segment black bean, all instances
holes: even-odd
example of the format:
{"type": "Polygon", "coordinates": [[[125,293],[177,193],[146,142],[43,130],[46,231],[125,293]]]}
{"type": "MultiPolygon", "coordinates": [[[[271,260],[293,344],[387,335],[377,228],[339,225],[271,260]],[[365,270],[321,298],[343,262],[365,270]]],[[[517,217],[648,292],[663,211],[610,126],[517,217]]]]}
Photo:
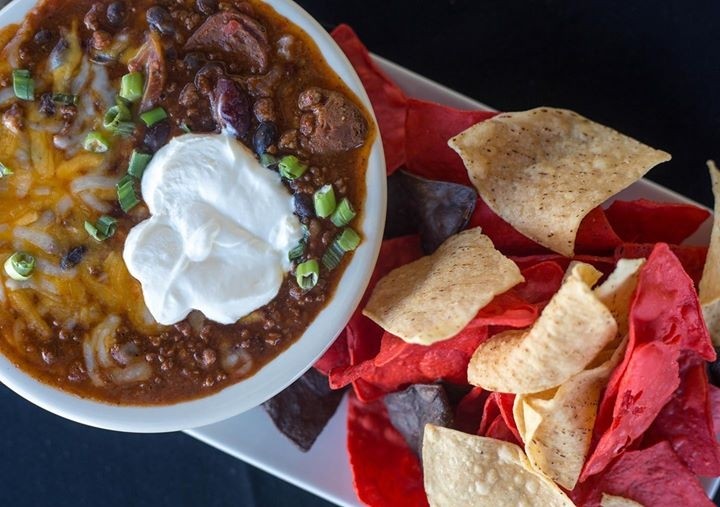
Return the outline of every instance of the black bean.
{"type": "Polygon", "coordinates": [[[272,122],[261,122],[259,125],[253,137],[253,145],[255,152],[259,155],[266,153],[269,147],[277,143],[278,131],[276,124],[272,122]]]}
{"type": "Polygon", "coordinates": [[[163,35],[173,35],[175,32],[175,26],[171,15],[165,8],[158,6],[154,6],[149,8],[146,14],[146,19],[150,27],[163,35]]]}
{"type": "Polygon", "coordinates": [[[49,117],[55,116],[56,111],[56,105],[53,99],[53,93],[44,93],[41,97],[40,101],[39,110],[40,113],[49,117]]]}
{"type": "Polygon", "coordinates": [[[106,15],[109,24],[115,27],[118,27],[122,25],[126,18],[127,12],[126,5],[124,1],[115,1],[110,4],[107,8],[106,15]]]}
{"type": "Polygon", "coordinates": [[[247,135],[251,124],[251,104],[249,95],[238,83],[231,79],[223,77],[218,80],[214,91],[212,103],[216,121],[220,126],[238,139],[243,138],[247,135]]]}
{"type": "Polygon", "coordinates": [[[294,200],[295,214],[302,219],[311,218],[315,216],[314,209],[313,198],[311,194],[301,193],[295,193],[294,196],[294,200]]]}
{"type": "Polygon", "coordinates": [[[41,47],[45,47],[51,43],[53,39],[53,34],[51,30],[47,29],[42,29],[36,33],[33,38],[34,43],[41,47]]]}
{"type": "Polygon", "coordinates": [[[214,14],[218,9],[218,0],[196,0],[196,5],[198,10],[202,13],[208,16],[214,14]]]}
{"type": "Polygon", "coordinates": [[[144,138],[144,145],[149,151],[153,153],[157,151],[169,141],[171,130],[170,124],[166,119],[150,127],[148,127],[144,138]]]}
{"type": "Polygon", "coordinates": [[[202,53],[194,52],[190,52],[185,55],[183,62],[187,69],[191,71],[196,72],[206,63],[205,57],[202,53]]]}
{"type": "Polygon", "coordinates": [[[79,264],[84,256],[87,250],[85,246],[81,245],[73,248],[61,259],[60,266],[63,270],[68,270],[73,268],[79,264]]]}

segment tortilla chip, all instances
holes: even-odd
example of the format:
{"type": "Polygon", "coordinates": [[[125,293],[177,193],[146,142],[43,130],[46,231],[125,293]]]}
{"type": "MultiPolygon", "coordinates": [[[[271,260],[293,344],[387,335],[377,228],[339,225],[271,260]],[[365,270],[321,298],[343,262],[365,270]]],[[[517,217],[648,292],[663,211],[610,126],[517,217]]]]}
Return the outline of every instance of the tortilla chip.
{"type": "Polygon", "coordinates": [[[631,201],[614,201],[605,212],[610,224],[622,241],[636,243],[650,243],[665,242],[671,244],[680,244],[695,232],[705,221],[710,215],[707,209],[691,204],[677,203],[660,203],[643,199],[631,201]]]}
{"type": "Polygon", "coordinates": [[[601,507],[645,507],[639,503],[629,499],[620,496],[610,495],[603,492],[602,498],[600,503],[601,507]]]}
{"type": "Polygon", "coordinates": [[[486,506],[493,507],[527,505],[558,506],[569,507],[574,505],[556,485],[531,467],[521,448],[516,445],[494,439],[470,435],[449,429],[428,425],[425,430],[423,445],[423,467],[425,488],[430,504],[435,507],[481,507],[486,506]]]}
{"type": "Polygon", "coordinates": [[[335,391],[330,388],[327,378],[319,372],[311,368],[305,374],[284,390],[266,402],[262,406],[271,418],[278,430],[296,444],[301,451],[308,452],[330,419],[334,415],[345,391],[335,391]]]}
{"type": "Polygon", "coordinates": [[[386,239],[410,234],[419,233],[421,237],[423,250],[427,254],[431,254],[447,239],[465,228],[476,204],[477,195],[473,187],[447,182],[430,180],[418,177],[404,171],[398,171],[387,179],[388,190],[387,216],[384,235],[386,239]]]}
{"type": "Polygon", "coordinates": [[[454,420],[454,428],[465,433],[477,434],[482,420],[486,402],[490,394],[481,388],[475,387],[460,400],[455,409],[454,420]]]}
{"type": "Polygon", "coordinates": [[[584,217],[595,207],[639,179],[654,166],[671,158],[667,153],[653,149],[602,125],[593,122],[571,111],[551,108],[539,108],[528,111],[502,114],[473,126],[448,142],[463,159],[471,179],[481,196],[494,211],[521,233],[552,250],[567,256],[573,256],[578,228],[584,217]]]}
{"type": "Polygon", "coordinates": [[[616,268],[613,272],[603,284],[594,289],[595,294],[610,311],[614,318],[618,326],[618,335],[623,336],[628,332],[628,323],[630,304],[636,288],[640,270],[646,259],[620,259],[617,264],[616,268]]]}
{"type": "MultiPolygon", "coordinates": [[[[708,246],[680,245],[668,245],[670,249],[680,262],[684,270],[691,279],[697,288],[702,276],[703,269],[706,263],[706,258],[708,250],[708,246]]],[[[625,243],[616,249],[615,254],[615,259],[626,258],[647,258],[656,247],[657,243],[625,243]]]]}
{"type": "Polygon", "coordinates": [[[491,241],[477,229],[470,229],[450,238],[433,254],[396,269],[378,283],[363,312],[387,331],[410,343],[428,345],[455,336],[470,322],[480,309],[492,301],[495,296],[506,291],[524,280],[518,267],[494,248],[491,241]]]}
{"type": "Polygon", "coordinates": [[[610,312],[592,291],[591,287],[602,275],[589,264],[573,263],[569,268],[563,285],[545,308],[536,323],[528,330],[513,330],[500,333],[481,345],[472,357],[468,369],[468,378],[470,383],[491,391],[520,394],[541,392],[558,386],[580,372],[617,336],[617,326],[610,312]]]}
{"type": "Polygon", "coordinates": [[[703,310],[704,317],[714,344],[720,347],[720,172],[713,161],[707,162],[712,182],[713,193],[715,198],[714,219],[709,249],[699,286],[699,295],[703,310]]]}
{"type": "Polygon", "coordinates": [[[403,436],[409,447],[414,451],[416,455],[421,456],[423,433],[426,424],[433,424],[438,426],[449,427],[452,423],[452,409],[446,392],[442,385],[435,384],[415,384],[403,391],[389,394],[383,399],[390,419],[393,425],[403,436]]]}
{"type": "Polygon", "coordinates": [[[532,465],[565,489],[572,490],[576,485],[589,450],[600,396],[612,371],[622,359],[625,349],[625,340],[614,352],[611,357],[596,367],[579,373],[556,389],[531,395],[519,395],[515,398],[514,417],[525,444],[525,451],[532,465]]]}

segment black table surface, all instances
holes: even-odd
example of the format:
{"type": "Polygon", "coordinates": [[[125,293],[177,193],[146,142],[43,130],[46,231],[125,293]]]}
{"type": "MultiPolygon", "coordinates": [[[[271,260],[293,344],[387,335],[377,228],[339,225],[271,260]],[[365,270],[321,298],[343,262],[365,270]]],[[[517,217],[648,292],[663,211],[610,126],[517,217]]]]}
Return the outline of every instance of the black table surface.
{"type": "MultiPolygon", "coordinates": [[[[616,0],[541,0],[523,2],[508,0],[300,0],[301,4],[327,27],[349,22],[373,51],[430,78],[502,110],[519,110],[544,105],[570,108],[673,154],[673,161],[651,171],[650,178],[709,206],[712,199],[704,160],[720,156],[720,93],[720,40],[716,28],[720,19],[720,3],[713,0],[675,1],[639,0],[631,2],[616,0]]],[[[125,506],[129,505],[248,506],[320,506],[329,504],[180,433],[161,435],[130,435],[97,430],[63,420],[39,409],[0,385],[0,506],[125,506]]]]}

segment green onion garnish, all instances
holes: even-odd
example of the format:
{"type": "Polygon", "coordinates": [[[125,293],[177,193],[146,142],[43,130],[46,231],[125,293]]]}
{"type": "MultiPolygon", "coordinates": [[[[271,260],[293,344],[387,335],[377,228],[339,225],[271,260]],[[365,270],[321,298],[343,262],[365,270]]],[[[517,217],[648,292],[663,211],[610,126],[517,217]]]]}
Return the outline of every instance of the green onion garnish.
{"type": "Polygon", "coordinates": [[[346,252],[354,251],[359,246],[361,239],[359,235],[351,228],[345,228],[335,239],[323,256],[322,261],[324,266],[329,270],[335,269],[340,263],[346,252]]]}
{"type": "Polygon", "coordinates": [[[21,281],[29,279],[34,269],[36,262],[34,256],[25,252],[16,252],[5,261],[4,268],[8,276],[14,280],[21,281]]]}
{"type": "Polygon", "coordinates": [[[135,150],[133,150],[130,159],[127,173],[139,180],[141,179],[145,169],[152,157],[151,154],[142,153],[135,150]]]}
{"type": "Polygon", "coordinates": [[[101,133],[97,132],[90,132],[88,134],[83,142],[83,148],[87,151],[98,153],[103,153],[108,151],[109,147],[109,143],[105,137],[101,133]]]}
{"type": "Polygon", "coordinates": [[[66,105],[77,105],[79,101],[79,97],[76,95],[60,93],[54,93],[52,96],[53,103],[54,102],[66,105]]]}
{"type": "Polygon", "coordinates": [[[13,173],[13,171],[4,164],[0,162],[0,178],[14,174],[13,173]]]}
{"type": "Polygon", "coordinates": [[[278,164],[278,169],[282,177],[292,180],[298,178],[304,174],[308,167],[308,166],[300,162],[298,158],[292,155],[288,155],[281,158],[278,164]]]}
{"type": "Polygon", "coordinates": [[[150,127],[167,118],[168,116],[167,112],[161,107],[159,107],[141,114],[140,117],[143,122],[149,127],[150,127]]]}
{"type": "Polygon", "coordinates": [[[142,74],[138,72],[132,72],[123,76],[121,80],[121,84],[119,96],[131,103],[137,101],[143,96],[144,82],[144,78],[142,74]]]}
{"type": "Polygon", "coordinates": [[[334,191],[332,185],[325,185],[314,193],[314,206],[316,215],[322,218],[326,218],[332,214],[336,207],[336,201],[334,191]]]}
{"type": "Polygon", "coordinates": [[[183,121],[179,124],[179,128],[185,133],[192,133],[192,129],[189,127],[185,121],[183,121]]]}
{"type": "Polygon", "coordinates": [[[342,227],[350,223],[354,218],[356,214],[350,202],[347,198],[343,198],[332,215],[331,220],[334,225],[338,227],[342,227]]]}
{"type": "Polygon", "coordinates": [[[126,137],[134,134],[136,126],[134,122],[128,121],[124,121],[119,123],[113,131],[113,133],[121,136],[126,137]]]}
{"type": "Polygon", "coordinates": [[[306,290],[306,291],[311,289],[318,283],[320,267],[316,259],[312,259],[298,265],[296,268],[296,280],[301,289],[306,290]]]}
{"type": "Polygon", "coordinates": [[[307,244],[305,239],[302,239],[293,249],[289,251],[288,255],[289,261],[295,261],[301,258],[305,253],[306,248],[307,244]]]}
{"type": "Polygon", "coordinates": [[[130,120],[132,116],[130,110],[125,105],[118,103],[107,111],[104,117],[103,124],[104,128],[112,131],[116,131],[119,125],[123,122],[130,120]]]}
{"type": "Polygon", "coordinates": [[[31,76],[30,71],[23,69],[17,69],[12,71],[13,83],[13,89],[16,96],[17,97],[22,100],[30,101],[34,100],[34,94],[35,84],[33,79],[31,76]]]}
{"type": "Polygon", "coordinates": [[[337,243],[337,241],[334,241],[323,255],[322,260],[323,265],[329,270],[335,269],[340,263],[345,253],[345,252],[337,243]]]}
{"type": "Polygon", "coordinates": [[[353,229],[349,228],[345,228],[339,236],[334,240],[345,252],[349,252],[355,250],[359,245],[361,241],[360,237],[353,229]]]}
{"type": "Polygon", "coordinates": [[[85,228],[89,235],[99,242],[103,241],[114,235],[117,229],[117,221],[115,218],[105,215],[104,215],[99,218],[95,224],[85,221],[85,228]]]}
{"type": "Polygon", "coordinates": [[[279,159],[271,154],[266,153],[261,155],[260,156],[260,164],[266,168],[271,168],[279,163],[279,159]]]}
{"type": "Polygon", "coordinates": [[[138,204],[140,203],[135,188],[135,179],[132,175],[127,174],[119,181],[116,187],[119,204],[124,212],[128,212],[138,204]]]}

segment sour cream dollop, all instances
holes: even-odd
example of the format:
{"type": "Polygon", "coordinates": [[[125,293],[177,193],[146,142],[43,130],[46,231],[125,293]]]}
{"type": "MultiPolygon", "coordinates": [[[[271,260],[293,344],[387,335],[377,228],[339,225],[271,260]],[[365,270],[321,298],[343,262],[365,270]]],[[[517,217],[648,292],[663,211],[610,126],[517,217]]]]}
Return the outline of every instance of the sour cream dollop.
{"type": "Polygon", "coordinates": [[[226,135],[204,134],[187,134],[175,138],[157,152],[145,170],[142,181],[142,193],[152,216],[131,229],[125,244],[123,256],[130,273],[141,282],[145,303],[156,321],[167,326],[182,321],[193,309],[201,311],[209,319],[224,324],[231,324],[271,301],[277,294],[290,265],[288,253],[302,238],[301,224],[295,215],[292,196],[283,185],[278,174],[263,167],[243,144],[226,135]]]}

